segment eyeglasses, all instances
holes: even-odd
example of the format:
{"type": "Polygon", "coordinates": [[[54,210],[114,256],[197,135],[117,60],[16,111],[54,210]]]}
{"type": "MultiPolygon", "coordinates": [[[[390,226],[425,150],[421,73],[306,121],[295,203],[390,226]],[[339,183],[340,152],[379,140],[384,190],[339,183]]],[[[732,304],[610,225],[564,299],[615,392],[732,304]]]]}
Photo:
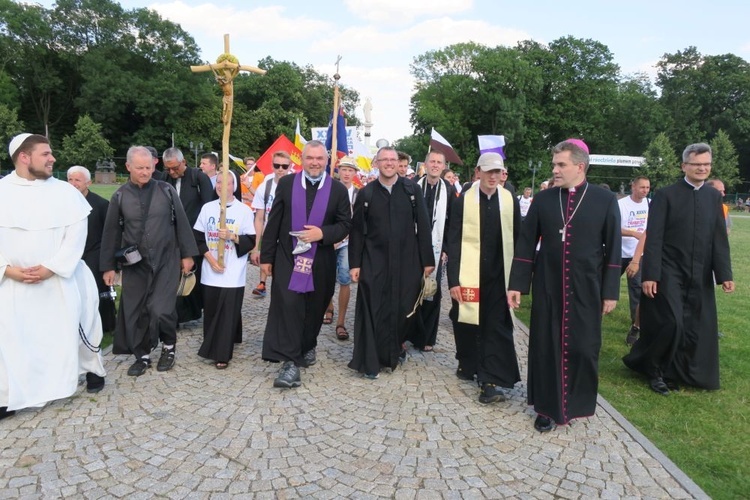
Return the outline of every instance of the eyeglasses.
{"type": "Polygon", "coordinates": [[[283,164],[273,163],[273,168],[277,169],[280,168],[285,170],[289,168],[290,166],[290,164],[283,164]]]}
{"type": "Polygon", "coordinates": [[[711,167],[712,165],[712,163],[700,163],[686,162],[687,165],[694,167],[711,167]]]}

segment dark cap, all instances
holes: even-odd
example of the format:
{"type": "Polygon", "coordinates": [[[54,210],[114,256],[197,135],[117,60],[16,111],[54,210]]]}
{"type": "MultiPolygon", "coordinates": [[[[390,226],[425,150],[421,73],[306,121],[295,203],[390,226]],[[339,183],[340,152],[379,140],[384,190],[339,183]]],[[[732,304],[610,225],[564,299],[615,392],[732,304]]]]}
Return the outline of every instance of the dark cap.
{"type": "Polygon", "coordinates": [[[149,150],[149,151],[154,159],[158,159],[159,158],[157,150],[154,147],[150,146],[145,146],[146,149],[149,150]]]}

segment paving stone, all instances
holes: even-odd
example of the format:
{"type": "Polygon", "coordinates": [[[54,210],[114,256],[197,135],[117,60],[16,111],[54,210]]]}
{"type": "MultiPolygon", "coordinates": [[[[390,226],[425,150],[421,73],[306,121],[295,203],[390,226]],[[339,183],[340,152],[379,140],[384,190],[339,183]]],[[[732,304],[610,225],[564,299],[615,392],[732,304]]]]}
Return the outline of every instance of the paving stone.
{"type": "MultiPolygon", "coordinates": [[[[37,498],[63,496],[86,498],[370,498],[422,499],[455,498],[689,498],[693,495],[653,456],[600,407],[595,415],[541,436],[532,428],[534,413],[525,403],[525,381],[517,384],[504,404],[482,405],[477,402],[477,385],[456,379],[452,326],[446,315],[450,305],[446,289],[436,351],[428,355],[409,348],[407,362],[392,372],[386,369],[378,380],[370,382],[348,369],[353,343],[336,341],[333,326],[323,325],[318,344],[318,365],[302,370],[303,387],[281,391],[271,386],[279,367],[260,360],[263,332],[269,299],[256,299],[247,293],[243,308],[243,343],[236,345],[234,359],[227,370],[219,371],[196,354],[202,340],[202,322],[192,322],[179,328],[177,366],[167,374],[151,371],[136,379],[125,375],[131,358],[106,354],[107,386],[94,398],[83,393],[84,385],[76,396],[36,409],[21,410],[14,418],[0,423],[0,498],[37,498]]],[[[520,327],[515,336],[521,371],[525,375],[528,333],[520,327]]],[[[347,327],[353,332],[356,285],[347,316],[347,327]]],[[[257,283],[257,268],[250,267],[248,284],[257,283]]]]}

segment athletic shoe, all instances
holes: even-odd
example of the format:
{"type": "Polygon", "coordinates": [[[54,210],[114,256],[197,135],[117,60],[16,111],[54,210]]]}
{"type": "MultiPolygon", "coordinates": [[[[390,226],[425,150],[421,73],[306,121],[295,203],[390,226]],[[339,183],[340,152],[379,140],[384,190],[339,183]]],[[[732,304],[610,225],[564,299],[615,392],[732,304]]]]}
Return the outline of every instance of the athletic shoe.
{"type": "Polygon", "coordinates": [[[258,286],[256,288],[252,290],[252,294],[261,298],[265,297],[267,292],[266,291],[266,286],[264,282],[260,282],[258,286]]]}

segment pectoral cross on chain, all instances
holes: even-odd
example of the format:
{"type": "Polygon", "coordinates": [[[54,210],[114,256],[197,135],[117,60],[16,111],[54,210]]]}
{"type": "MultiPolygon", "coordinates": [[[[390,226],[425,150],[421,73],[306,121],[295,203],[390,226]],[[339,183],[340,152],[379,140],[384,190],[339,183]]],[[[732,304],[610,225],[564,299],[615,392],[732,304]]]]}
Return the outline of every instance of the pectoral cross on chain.
{"type": "Polygon", "coordinates": [[[565,226],[559,230],[559,232],[561,235],[561,241],[564,242],[565,242],[567,226],[565,226]]]}

